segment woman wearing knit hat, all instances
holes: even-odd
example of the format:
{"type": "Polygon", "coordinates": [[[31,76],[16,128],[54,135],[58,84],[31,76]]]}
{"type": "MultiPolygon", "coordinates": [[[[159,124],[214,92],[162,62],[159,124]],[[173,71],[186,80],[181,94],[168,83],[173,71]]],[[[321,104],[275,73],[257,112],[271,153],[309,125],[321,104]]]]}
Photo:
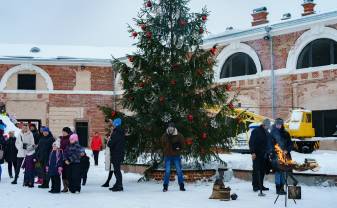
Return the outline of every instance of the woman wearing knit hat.
{"type": "Polygon", "coordinates": [[[49,188],[49,184],[50,178],[47,173],[46,171],[46,167],[48,163],[49,159],[49,156],[52,149],[52,144],[53,144],[55,140],[52,135],[48,127],[43,127],[42,130],[42,135],[40,138],[37,149],[36,150],[36,155],[41,166],[43,172],[42,173],[43,182],[42,185],[37,186],[40,188],[49,188]]]}
{"type": "MultiPolygon", "coordinates": [[[[62,136],[60,136],[60,148],[65,152],[70,143],[69,139],[72,133],[73,133],[69,127],[64,127],[62,130],[62,136]]],[[[62,179],[63,184],[63,188],[62,192],[68,192],[69,182],[68,177],[69,179],[68,169],[68,165],[66,165],[63,161],[62,179]]]]}
{"type": "Polygon", "coordinates": [[[78,141],[79,141],[78,136],[77,134],[72,134],[69,139],[70,140],[70,144],[66,149],[64,153],[64,159],[65,163],[68,167],[69,172],[68,173],[69,179],[68,177],[69,183],[69,189],[71,193],[76,193],[76,192],[80,193],[81,189],[81,170],[80,163],[82,148],[79,144],[78,141]]]}
{"type": "Polygon", "coordinates": [[[60,193],[61,189],[61,181],[60,177],[62,173],[63,157],[63,152],[61,148],[60,150],[60,139],[58,139],[53,143],[52,148],[53,148],[49,156],[49,160],[46,169],[48,175],[51,179],[52,185],[51,190],[48,192],[53,193],[60,193]]]}
{"type": "Polygon", "coordinates": [[[121,169],[120,171],[121,165],[122,161],[123,162],[124,158],[125,138],[124,140],[125,134],[125,133],[121,126],[122,122],[121,118],[116,118],[118,119],[113,120],[112,124],[113,126],[113,131],[111,135],[110,139],[107,145],[110,149],[110,154],[111,162],[113,165],[113,167],[116,179],[116,183],[115,184],[110,190],[115,192],[118,191],[123,191],[122,176],[121,169]]]}

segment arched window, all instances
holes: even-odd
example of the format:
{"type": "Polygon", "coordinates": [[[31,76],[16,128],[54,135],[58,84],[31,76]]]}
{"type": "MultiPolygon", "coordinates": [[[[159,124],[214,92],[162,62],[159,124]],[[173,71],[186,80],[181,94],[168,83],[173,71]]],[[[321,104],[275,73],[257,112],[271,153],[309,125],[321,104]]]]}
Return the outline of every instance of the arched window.
{"type": "Polygon", "coordinates": [[[241,76],[248,75],[256,74],[257,72],[256,66],[252,58],[248,55],[246,53],[238,52],[239,53],[235,53],[228,58],[225,62],[223,66],[221,71],[220,78],[225,78],[241,76]]]}
{"type": "Polygon", "coordinates": [[[307,45],[304,48],[300,54],[298,59],[297,62],[297,69],[321,66],[333,64],[337,64],[337,42],[331,39],[323,38],[321,39],[317,39],[311,42],[307,45]]]}

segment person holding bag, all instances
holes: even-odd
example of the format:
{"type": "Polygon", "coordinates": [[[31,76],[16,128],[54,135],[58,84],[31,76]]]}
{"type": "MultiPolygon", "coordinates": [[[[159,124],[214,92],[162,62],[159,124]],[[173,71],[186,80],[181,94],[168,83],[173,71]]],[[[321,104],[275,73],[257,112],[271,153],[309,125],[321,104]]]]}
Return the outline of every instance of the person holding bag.
{"type": "Polygon", "coordinates": [[[27,148],[30,147],[35,147],[35,144],[33,135],[30,131],[28,127],[28,124],[24,123],[23,125],[22,123],[22,129],[18,137],[15,142],[15,145],[18,151],[17,156],[17,165],[16,167],[14,181],[13,179],[12,184],[17,184],[17,179],[19,178],[20,170],[23,161],[27,154],[27,148]]]}

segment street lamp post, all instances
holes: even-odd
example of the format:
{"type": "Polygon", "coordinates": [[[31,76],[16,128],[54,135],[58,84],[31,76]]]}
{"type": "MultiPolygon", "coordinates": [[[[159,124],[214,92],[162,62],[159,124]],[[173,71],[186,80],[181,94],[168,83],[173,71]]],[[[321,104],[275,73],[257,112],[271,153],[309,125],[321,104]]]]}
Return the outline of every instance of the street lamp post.
{"type": "Polygon", "coordinates": [[[269,41],[270,54],[270,58],[271,74],[271,88],[272,106],[272,118],[275,119],[275,78],[274,63],[273,46],[273,39],[271,34],[270,33],[273,27],[267,26],[265,28],[266,33],[267,33],[264,39],[269,41]]]}

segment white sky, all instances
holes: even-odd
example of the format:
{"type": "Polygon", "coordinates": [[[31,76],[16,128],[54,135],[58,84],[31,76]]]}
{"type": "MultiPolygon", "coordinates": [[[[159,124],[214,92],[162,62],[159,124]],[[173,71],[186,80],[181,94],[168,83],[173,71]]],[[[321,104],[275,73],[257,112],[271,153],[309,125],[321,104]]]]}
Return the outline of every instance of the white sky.
{"type": "MultiPolygon", "coordinates": [[[[79,45],[102,46],[117,46],[128,47],[134,42],[127,32],[127,23],[132,23],[132,18],[135,17],[144,0],[0,0],[0,43],[42,44],[79,45]]],[[[250,15],[253,9],[262,6],[266,6],[270,14],[268,18],[272,22],[278,21],[284,13],[290,12],[294,18],[298,18],[303,10],[301,4],[304,0],[191,0],[190,5],[192,11],[200,11],[202,7],[206,5],[211,12],[208,24],[208,29],[212,34],[222,32],[229,26],[233,26],[236,29],[241,29],[249,27],[252,19],[250,15]]],[[[337,10],[337,0],[315,0],[317,13],[337,10]]]]}

